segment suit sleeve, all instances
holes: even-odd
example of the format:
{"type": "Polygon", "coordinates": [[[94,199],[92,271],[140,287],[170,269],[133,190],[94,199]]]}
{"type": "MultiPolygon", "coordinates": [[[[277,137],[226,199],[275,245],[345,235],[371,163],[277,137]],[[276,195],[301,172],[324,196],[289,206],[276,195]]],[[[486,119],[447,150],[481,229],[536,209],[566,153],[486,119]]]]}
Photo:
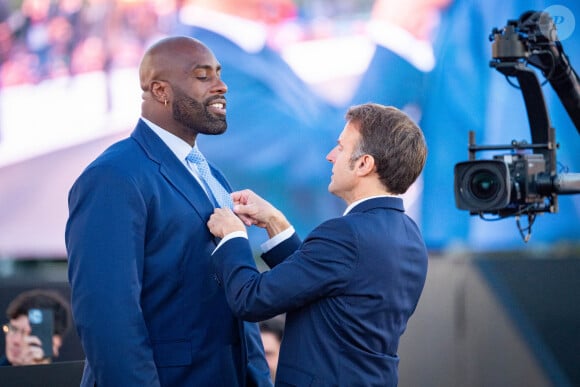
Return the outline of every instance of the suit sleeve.
{"type": "Polygon", "coordinates": [[[158,386],[159,382],[147,331],[139,301],[142,285],[146,220],[146,207],[139,189],[129,176],[125,176],[114,168],[90,168],[82,174],[69,193],[69,217],[65,236],[69,260],[69,279],[71,286],[72,308],[74,318],[88,362],[96,378],[96,385],[143,386],[158,386]]]}
{"type": "Polygon", "coordinates": [[[213,255],[219,277],[224,285],[228,302],[234,313],[241,318],[250,321],[260,321],[297,308],[322,297],[339,294],[348,283],[351,273],[357,262],[356,238],[348,223],[339,218],[324,223],[314,230],[297,250],[270,270],[262,273],[257,270],[248,240],[244,238],[233,238],[216,250],[213,255]]]}
{"type": "Polygon", "coordinates": [[[276,246],[270,250],[261,255],[262,258],[271,269],[282,262],[299,248],[301,242],[299,238],[295,232],[291,237],[283,241],[276,246]]]}

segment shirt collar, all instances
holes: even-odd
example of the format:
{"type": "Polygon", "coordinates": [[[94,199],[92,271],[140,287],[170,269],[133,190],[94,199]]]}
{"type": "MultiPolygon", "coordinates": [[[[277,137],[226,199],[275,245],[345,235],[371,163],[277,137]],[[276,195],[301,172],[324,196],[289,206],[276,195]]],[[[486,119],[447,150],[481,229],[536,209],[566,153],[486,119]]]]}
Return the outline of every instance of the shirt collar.
{"type": "Polygon", "coordinates": [[[177,157],[180,161],[185,162],[187,155],[191,152],[192,148],[189,144],[180,138],[143,117],[140,117],[161,139],[170,149],[177,157]]]}

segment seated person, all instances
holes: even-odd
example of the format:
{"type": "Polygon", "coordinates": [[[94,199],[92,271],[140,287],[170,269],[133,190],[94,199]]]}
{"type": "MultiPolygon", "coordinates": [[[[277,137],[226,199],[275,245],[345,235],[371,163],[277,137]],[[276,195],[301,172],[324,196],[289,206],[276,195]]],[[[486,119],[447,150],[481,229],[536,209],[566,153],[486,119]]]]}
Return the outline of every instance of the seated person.
{"type": "Polygon", "coordinates": [[[275,381],[276,372],[281,344],[284,331],[285,319],[285,315],[282,314],[260,322],[259,325],[261,337],[264,348],[266,358],[270,371],[271,379],[275,381]]]}
{"type": "Polygon", "coordinates": [[[58,357],[60,348],[63,342],[64,337],[71,325],[70,305],[60,294],[55,291],[36,289],[20,293],[9,305],[6,311],[6,315],[9,321],[2,327],[6,337],[5,356],[0,358],[0,366],[13,366],[43,364],[50,363],[54,357],[58,357]],[[28,315],[30,309],[49,309],[53,311],[53,317],[52,356],[45,356],[40,338],[31,335],[31,328],[28,315]]]}

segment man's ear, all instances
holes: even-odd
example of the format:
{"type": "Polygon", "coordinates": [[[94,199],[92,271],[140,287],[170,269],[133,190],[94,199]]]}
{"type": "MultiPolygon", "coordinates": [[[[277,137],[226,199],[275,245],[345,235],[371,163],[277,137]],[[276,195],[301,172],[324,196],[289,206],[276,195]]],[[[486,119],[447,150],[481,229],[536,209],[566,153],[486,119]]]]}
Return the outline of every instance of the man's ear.
{"type": "Polygon", "coordinates": [[[359,176],[365,176],[375,171],[375,162],[374,157],[368,154],[363,154],[356,162],[356,166],[359,176]]]}
{"type": "Polygon", "coordinates": [[[162,103],[166,104],[167,101],[170,100],[170,96],[168,95],[170,92],[168,84],[166,82],[158,80],[153,80],[150,85],[151,93],[156,100],[162,103]]]}

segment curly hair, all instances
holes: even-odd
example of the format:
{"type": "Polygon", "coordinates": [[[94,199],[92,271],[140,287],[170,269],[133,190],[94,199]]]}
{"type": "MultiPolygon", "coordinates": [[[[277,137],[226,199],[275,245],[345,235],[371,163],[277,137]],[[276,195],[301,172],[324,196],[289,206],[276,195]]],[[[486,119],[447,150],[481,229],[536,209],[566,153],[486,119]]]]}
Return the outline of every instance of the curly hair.
{"type": "Polygon", "coordinates": [[[69,303],[57,292],[52,290],[34,289],[19,294],[8,306],[6,313],[8,319],[15,319],[23,315],[28,315],[29,309],[40,308],[51,309],[54,313],[54,334],[64,337],[70,328],[72,320],[71,316],[69,303]]]}

